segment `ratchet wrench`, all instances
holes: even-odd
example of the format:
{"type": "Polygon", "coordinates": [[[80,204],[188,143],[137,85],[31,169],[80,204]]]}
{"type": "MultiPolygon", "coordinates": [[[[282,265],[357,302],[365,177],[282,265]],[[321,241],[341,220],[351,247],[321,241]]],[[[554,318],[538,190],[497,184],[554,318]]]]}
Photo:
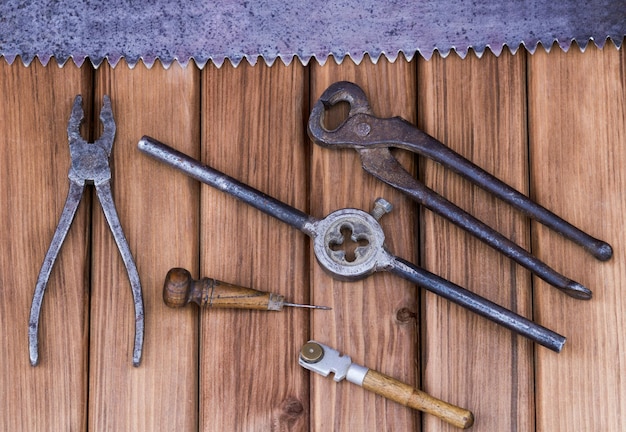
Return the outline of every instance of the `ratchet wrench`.
{"type": "Polygon", "coordinates": [[[586,287],[562,275],[512,241],[433,191],[406,171],[390,151],[390,147],[401,148],[432,159],[489,192],[525,214],[580,245],[598,259],[604,261],[612,257],[612,249],[609,244],[593,237],[572,225],[482,169],[406,121],[399,117],[382,119],[374,116],[364,91],[352,82],[337,82],[328,87],[315,104],[309,118],[308,129],[310,138],[320,146],[334,149],[353,148],[360,154],[363,169],[378,179],[403,192],[420,204],[449,220],[567,294],[577,299],[590,299],[593,293],[586,287]],[[324,126],[324,115],[327,109],[341,102],[347,102],[350,108],[347,118],[332,131],[324,126]]]}
{"type": "Polygon", "coordinates": [[[352,281],[362,279],[377,271],[388,271],[466,308],[540,344],[559,353],[566,341],[564,337],[474,293],[388,252],[384,246],[385,235],[377,219],[367,212],[352,208],[340,209],[319,220],[293,207],[259,191],[211,167],[152,138],[145,136],[137,143],[140,151],[206,184],[224,192],[301,231],[313,239],[313,247],[317,261],[326,272],[337,279],[352,281]],[[346,251],[336,248],[343,243],[346,230],[354,242],[360,242],[352,257],[348,257],[346,251]]]}

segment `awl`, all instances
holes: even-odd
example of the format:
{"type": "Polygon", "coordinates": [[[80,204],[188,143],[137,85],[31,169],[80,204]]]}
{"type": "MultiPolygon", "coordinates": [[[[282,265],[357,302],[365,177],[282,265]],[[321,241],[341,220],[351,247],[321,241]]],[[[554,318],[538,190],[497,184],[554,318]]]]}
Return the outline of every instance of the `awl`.
{"type": "Polygon", "coordinates": [[[411,408],[436,416],[457,427],[465,429],[473,425],[474,417],[471,411],[445,402],[411,386],[381,373],[352,362],[351,358],[346,355],[341,355],[338,351],[316,341],[309,341],[302,347],[299,357],[299,364],[305,368],[326,377],[332,372],[334,373],[334,380],[338,382],[345,378],[349,381],[377,394],[411,408]]]}
{"type": "Polygon", "coordinates": [[[188,270],[181,268],[172,268],[166,275],[163,291],[163,298],[166,305],[173,308],[183,307],[193,301],[201,307],[281,311],[284,306],[328,310],[332,308],[324,306],[316,306],[285,302],[283,295],[252,289],[223,282],[216,279],[205,277],[195,281],[188,270]]]}

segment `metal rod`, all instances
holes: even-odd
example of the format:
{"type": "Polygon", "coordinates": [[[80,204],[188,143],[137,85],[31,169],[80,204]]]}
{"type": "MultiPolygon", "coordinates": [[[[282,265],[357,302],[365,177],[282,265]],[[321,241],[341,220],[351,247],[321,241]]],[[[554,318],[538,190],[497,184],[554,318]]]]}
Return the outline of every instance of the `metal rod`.
{"type": "Polygon", "coordinates": [[[206,184],[229,194],[247,204],[296,228],[305,232],[309,231],[307,227],[317,221],[313,217],[272,197],[233,178],[215,169],[205,165],[187,155],[176,150],[152,138],[145,136],[138,142],[138,148],[146,154],[206,184]]]}
{"type": "Polygon", "coordinates": [[[294,307],[301,308],[317,309],[324,310],[332,310],[332,308],[327,306],[310,305],[306,304],[300,304],[296,303],[284,302],[283,305],[284,306],[294,307]]]}
{"type": "Polygon", "coordinates": [[[390,269],[391,272],[463,307],[535,342],[556,352],[560,352],[566,342],[566,338],[536,323],[453,283],[414,265],[398,257],[394,257],[394,261],[390,269]]]}

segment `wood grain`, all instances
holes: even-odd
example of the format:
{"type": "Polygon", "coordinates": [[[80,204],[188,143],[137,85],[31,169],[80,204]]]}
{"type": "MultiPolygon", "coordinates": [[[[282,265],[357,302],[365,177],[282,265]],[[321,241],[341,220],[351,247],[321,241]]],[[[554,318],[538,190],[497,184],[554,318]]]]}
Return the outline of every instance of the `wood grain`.
{"type": "Polygon", "coordinates": [[[589,46],[584,54],[573,47],[567,54],[554,49],[550,54],[539,52],[529,60],[529,124],[531,151],[531,185],[535,199],[547,205],[583,230],[612,244],[615,256],[606,263],[598,262],[579,247],[539,225],[533,225],[533,248],[539,255],[569,276],[590,288],[594,294],[593,299],[587,302],[574,300],[551,288],[539,280],[535,280],[537,319],[568,336],[568,343],[560,356],[554,356],[539,350],[537,354],[537,429],[542,430],[614,431],[626,429],[626,422],[620,413],[626,412],[626,387],[623,361],[626,344],[626,305],[622,291],[626,279],[624,219],[626,204],[624,168],[626,160],[626,53],[608,45],[603,51],[589,46]]]}
{"type": "MultiPolygon", "coordinates": [[[[528,191],[528,156],[526,132],[525,57],[522,52],[515,57],[504,51],[499,59],[487,52],[480,60],[473,56],[462,60],[455,56],[442,59],[436,56],[430,61],[418,61],[419,126],[425,131],[487,171],[524,193],[528,191]]],[[[533,348],[531,343],[505,329],[425,291],[422,298],[424,321],[422,345],[424,390],[444,400],[471,409],[476,417],[474,431],[533,430],[533,348]]],[[[532,318],[530,277],[527,271],[441,217],[424,209],[421,228],[423,250],[422,263],[429,270],[524,316],[532,318]]],[[[518,212],[433,161],[422,160],[423,178],[427,185],[523,247],[529,248],[529,224],[518,212]]],[[[452,430],[452,427],[425,417],[425,425],[429,431],[452,430]]]]}
{"type": "MultiPolygon", "coordinates": [[[[200,430],[256,431],[304,430],[308,421],[308,384],[306,372],[296,364],[301,345],[308,339],[309,313],[321,314],[325,311],[285,310],[281,312],[219,310],[209,309],[202,312],[202,341],[200,393],[201,397],[200,430]]],[[[244,64],[235,69],[226,64],[219,70],[211,66],[203,71],[203,110],[202,153],[204,162],[221,171],[301,210],[307,210],[307,148],[304,127],[306,92],[305,69],[295,62],[287,67],[278,63],[270,68],[262,64],[251,66],[244,64]]],[[[200,275],[251,288],[283,294],[287,300],[305,303],[309,296],[308,240],[304,234],[208,186],[202,186],[202,240],[200,275]]]]}
{"type": "Polygon", "coordinates": [[[197,271],[199,244],[199,187],[196,182],[150,159],[137,150],[137,141],[145,134],[166,142],[186,153],[199,158],[200,133],[199,120],[200,109],[199,72],[191,68],[184,69],[175,64],[165,71],[158,63],[150,71],[140,64],[131,70],[121,62],[115,69],[105,66],[98,69],[96,77],[96,107],[100,106],[103,94],[110,94],[117,127],[117,134],[111,157],[113,195],[122,226],[139,271],[143,289],[146,328],[142,365],[135,369],[131,362],[134,332],[134,309],[126,271],[97,201],[94,198],[93,215],[91,330],[89,425],[90,430],[194,430],[197,426],[198,333],[197,312],[192,309],[173,310],[165,306],[162,299],[163,282],[169,268],[181,266],[197,271]]]}
{"type": "MultiPolygon", "coordinates": [[[[456,430],[434,416],[422,415],[351,384],[311,374],[296,364],[301,345],[310,337],[337,348],[358,362],[475,413],[474,431],[625,431],[626,393],[624,358],[626,316],[620,288],[626,280],[624,219],[626,148],[626,53],[608,46],[597,49],[508,54],[424,59],[334,64],[248,65],[198,68],[125,66],[77,69],[70,61],[64,67],[0,63],[0,218],[0,326],[0,430],[203,430],[207,431],[456,430]],[[364,87],[377,116],[400,115],[583,229],[614,245],[614,258],[604,264],[543,226],[530,223],[517,212],[439,166],[396,150],[403,165],[435,189],[525,247],[564,274],[592,288],[595,297],[588,302],[571,299],[475,239],[363,172],[356,151],[323,149],[309,142],[305,129],[310,107],[331,83],[346,78],[364,87]],[[137,140],[146,133],[318,218],[344,206],[369,210],[375,197],[384,196],[396,209],[381,220],[389,250],[569,337],[562,354],[554,354],[393,276],[379,273],[357,283],[333,281],[316,263],[307,236],[137,152],[137,140]],[[69,159],[66,128],[73,99],[82,92],[87,119],[82,135],[94,139],[100,127],[96,120],[105,93],[111,95],[118,132],[112,155],[114,199],[140,273],[146,309],[146,336],[142,366],[132,368],[133,307],[127,275],[96,199],[87,192],[54,268],[43,305],[40,339],[41,364],[34,369],[28,362],[27,322],[36,279],[67,195],[69,159]],[[287,300],[333,306],[333,311],[285,310],[281,312],[181,309],[166,308],[162,299],[163,277],[175,265],[189,269],[194,277],[210,276],[227,282],[286,295],[287,300]]],[[[336,120],[343,115],[340,110],[329,115],[336,120]]]]}
{"type": "MultiPolygon", "coordinates": [[[[378,273],[358,282],[341,282],[328,276],[317,263],[313,263],[311,278],[314,303],[332,306],[332,313],[313,316],[312,329],[313,338],[351,356],[353,361],[395,377],[402,381],[419,387],[416,345],[417,288],[393,275],[378,273]]],[[[416,262],[418,249],[416,232],[417,214],[411,201],[362,170],[359,155],[353,150],[330,150],[314,145],[312,150],[310,199],[312,216],[320,218],[337,209],[351,207],[370,210],[375,198],[382,196],[395,206],[395,210],[381,220],[389,250],[396,255],[416,262]]],[[[311,430],[419,430],[419,415],[406,408],[345,382],[338,383],[318,375],[311,375],[311,396],[312,411],[311,430]]],[[[392,65],[384,59],[373,65],[367,58],[359,67],[347,58],[340,66],[330,61],[322,67],[313,64],[311,72],[311,104],[315,101],[328,86],[336,81],[347,80],[354,82],[363,88],[376,115],[381,117],[400,116],[415,122],[415,73],[413,65],[401,59],[392,65]]],[[[397,152],[400,161],[409,172],[415,171],[414,156],[404,152],[397,152]]],[[[341,117],[341,113],[330,114],[341,117]]]]}
{"type": "Polygon", "coordinates": [[[53,61],[45,68],[35,61],[27,69],[18,62],[11,66],[0,60],[0,122],[4,131],[0,135],[0,218],[0,236],[2,247],[0,258],[0,323],[2,327],[0,336],[0,429],[37,431],[50,430],[80,430],[85,428],[87,417],[87,339],[89,320],[88,304],[89,246],[88,225],[89,197],[82,203],[52,271],[44,299],[40,319],[39,345],[40,363],[36,368],[30,366],[28,352],[28,325],[31,303],[38,274],[64,206],[69,184],[67,176],[70,162],[68,139],[66,129],[74,98],[79,92],[84,95],[87,116],[91,100],[91,71],[69,65],[60,70],[53,61]]]}
{"type": "Polygon", "coordinates": [[[458,428],[466,429],[472,426],[474,421],[473,414],[469,411],[433,397],[424,392],[377,371],[369,370],[365,376],[362,385],[364,389],[374,392],[384,397],[414,409],[416,409],[437,417],[449,423],[458,428]]]}

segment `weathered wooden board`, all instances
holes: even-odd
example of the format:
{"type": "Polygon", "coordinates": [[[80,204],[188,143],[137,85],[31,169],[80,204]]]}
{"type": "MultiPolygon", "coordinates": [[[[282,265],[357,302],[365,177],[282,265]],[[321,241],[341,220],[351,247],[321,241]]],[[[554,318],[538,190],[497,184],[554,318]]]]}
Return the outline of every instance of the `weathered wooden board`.
{"type": "MultiPolygon", "coordinates": [[[[317,263],[312,263],[311,282],[314,302],[333,306],[332,313],[314,315],[312,323],[313,338],[351,356],[353,361],[419,387],[416,324],[418,312],[416,287],[390,274],[375,274],[362,281],[346,282],[335,280],[325,273],[317,263]]],[[[395,206],[395,210],[381,219],[389,250],[398,256],[415,261],[418,253],[417,223],[415,207],[409,199],[368,174],[362,169],[359,156],[354,150],[332,150],[313,145],[311,160],[311,211],[314,216],[320,218],[337,209],[351,207],[369,211],[377,197],[383,197],[395,206]]],[[[419,430],[419,416],[407,409],[345,381],[338,383],[318,375],[312,375],[311,401],[312,407],[311,430],[419,430]]],[[[339,67],[330,61],[323,67],[314,66],[311,71],[311,103],[315,102],[326,88],[335,81],[346,80],[354,82],[363,88],[376,115],[386,117],[397,114],[415,122],[415,69],[413,64],[400,60],[393,64],[381,59],[376,65],[366,62],[359,66],[346,59],[339,67]]],[[[404,153],[397,155],[409,172],[414,171],[414,156],[404,153]]],[[[342,112],[333,113],[338,121],[342,112]]]]}
{"type": "Polygon", "coordinates": [[[597,261],[582,249],[540,225],[533,225],[533,248],[538,255],[593,291],[593,299],[586,302],[570,298],[535,279],[536,319],[568,336],[566,348],[558,357],[538,350],[536,360],[537,430],[617,431],[626,429],[626,421],[621,413],[626,412],[625,356],[626,338],[626,305],[623,294],[623,286],[626,280],[624,215],[626,208],[626,179],[623,174],[626,164],[626,53],[607,46],[602,52],[592,47],[583,54],[573,49],[566,54],[555,50],[548,55],[541,52],[529,60],[529,127],[531,158],[531,186],[535,199],[547,205],[587,232],[612,244],[614,251],[613,259],[605,263],[597,261]]]}
{"type": "Polygon", "coordinates": [[[176,310],[168,309],[162,301],[162,289],[165,276],[170,267],[183,266],[197,272],[199,244],[199,187],[197,183],[140,153],[137,148],[138,141],[144,133],[166,142],[189,154],[199,157],[200,133],[200,83],[198,71],[190,68],[184,69],[176,65],[167,70],[157,66],[150,70],[140,65],[132,70],[120,63],[115,69],[104,67],[96,72],[96,116],[104,94],[110,95],[117,128],[117,134],[111,157],[113,194],[121,223],[138,268],[143,288],[146,327],[143,358],[140,368],[134,368],[131,363],[134,337],[134,310],[127,273],[98,202],[94,195],[91,277],[91,319],[89,383],[89,430],[193,430],[197,422],[198,337],[197,312],[192,308],[176,310]]]}
{"type": "MultiPolygon", "coordinates": [[[[300,347],[308,339],[309,311],[305,309],[286,308],[281,312],[212,309],[204,310],[201,317],[200,398],[200,429],[205,431],[300,430],[306,428],[309,413],[307,373],[296,363],[300,347]]],[[[307,210],[308,149],[304,127],[306,93],[305,68],[293,62],[288,68],[279,63],[273,67],[240,65],[236,70],[226,64],[221,70],[211,67],[204,71],[202,85],[202,158],[205,163],[301,210],[307,210]]],[[[308,242],[304,234],[219,191],[203,185],[201,203],[201,231],[200,274],[230,283],[285,295],[286,299],[299,303],[307,303],[309,296],[308,242]]]]}
{"type": "MultiPolygon", "coordinates": [[[[626,319],[620,288],[626,281],[624,253],[626,98],[626,56],[623,50],[589,48],[584,54],[577,51],[510,55],[404,61],[328,64],[221,67],[128,67],[122,62],[115,69],[31,64],[30,68],[0,62],[0,217],[0,325],[0,430],[180,430],[190,431],[453,430],[439,419],[411,411],[356,386],[309,373],[296,364],[300,348],[310,337],[339,349],[355,361],[420,388],[437,397],[475,411],[474,431],[624,430],[624,355],[626,319]],[[364,172],[356,151],[324,149],[310,142],[305,131],[310,107],[331,83],[346,78],[364,87],[376,115],[404,117],[492,173],[594,235],[612,243],[616,256],[604,263],[434,163],[400,150],[394,152],[408,170],[445,196],[533,252],[556,269],[593,289],[595,298],[587,302],[569,298],[493,250],[364,172]],[[563,353],[555,354],[389,274],[377,274],[358,282],[340,282],[327,275],[316,262],[309,238],[294,229],[139,153],[136,142],[146,133],[319,219],[338,208],[353,207],[368,211],[378,195],[394,203],[394,211],[381,219],[388,250],[569,337],[563,353]],[[94,194],[87,193],[53,271],[43,306],[41,333],[41,364],[35,369],[28,363],[27,324],[36,278],[66,198],[69,161],[66,127],[75,94],[83,93],[86,116],[85,137],[96,138],[103,94],[110,94],[118,130],[112,157],[114,199],[142,280],[146,313],[146,336],[142,366],[132,368],[133,305],[127,275],[94,194]],[[175,265],[189,269],[194,277],[206,276],[285,295],[288,300],[333,306],[332,312],[286,309],[282,312],[170,309],[163,304],[161,291],[165,273],[175,265]]],[[[328,116],[338,122],[345,112],[333,110],[328,116]]]]}
{"type": "MultiPolygon", "coordinates": [[[[420,61],[418,70],[419,124],[422,129],[487,171],[524,193],[528,190],[528,158],[526,132],[525,56],[503,53],[499,59],[487,53],[479,60],[473,57],[462,60],[453,57],[445,60],[435,56],[430,62],[420,61]]],[[[430,293],[425,293],[422,299],[422,308],[424,312],[422,348],[425,390],[441,392],[443,398],[472,410],[476,416],[475,430],[533,430],[533,348],[531,343],[505,329],[430,293]]],[[[527,271],[474,237],[429,210],[424,210],[421,228],[423,253],[422,262],[426,268],[488,299],[532,319],[530,278],[527,271]]],[[[445,197],[522,246],[529,248],[529,225],[519,212],[440,165],[428,160],[422,162],[424,183],[445,197]]],[[[450,430],[438,427],[426,417],[427,430],[450,430]]]]}
{"type": "Polygon", "coordinates": [[[87,419],[87,391],[89,310],[89,196],[81,205],[51,274],[42,306],[39,336],[39,367],[30,367],[28,349],[28,326],[31,303],[38,275],[64,205],[69,185],[67,176],[70,160],[66,128],[74,98],[81,92],[85,97],[86,115],[91,104],[91,71],[69,65],[60,70],[53,62],[46,68],[35,62],[29,68],[0,62],[0,122],[3,130],[0,136],[0,240],[0,325],[0,430],[84,430],[87,419]]]}

